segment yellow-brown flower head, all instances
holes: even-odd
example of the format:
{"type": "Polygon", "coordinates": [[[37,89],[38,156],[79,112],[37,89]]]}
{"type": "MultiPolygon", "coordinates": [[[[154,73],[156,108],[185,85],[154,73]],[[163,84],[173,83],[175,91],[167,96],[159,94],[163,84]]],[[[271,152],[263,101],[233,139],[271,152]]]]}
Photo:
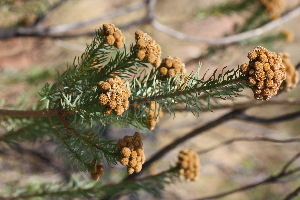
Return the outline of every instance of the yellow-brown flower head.
{"type": "Polygon", "coordinates": [[[136,42],[135,47],[137,50],[137,51],[136,55],[139,60],[144,60],[149,63],[153,64],[154,67],[158,67],[160,65],[161,61],[161,49],[160,45],[155,42],[148,34],[141,31],[137,31],[135,32],[135,36],[136,42]]]}
{"type": "Polygon", "coordinates": [[[295,67],[291,62],[290,59],[290,55],[287,53],[278,53],[278,55],[282,58],[283,64],[285,67],[286,74],[286,78],[283,82],[281,86],[280,90],[289,91],[296,86],[299,80],[299,74],[295,67]]]}
{"type": "Polygon", "coordinates": [[[197,153],[190,149],[185,149],[179,153],[178,158],[177,167],[181,176],[182,179],[188,181],[192,181],[197,180],[198,177],[200,173],[200,161],[197,153]]]}
{"type": "Polygon", "coordinates": [[[240,69],[241,73],[245,75],[245,79],[249,85],[253,87],[253,91],[255,99],[264,100],[269,100],[272,96],[276,95],[282,82],[282,81],[286,79],[286,74],[284,65],[283,65],[281,57],[275,53],[267,50],[266,48],[258,46],[248,53],[249,64],[241,64],[240,69]]]}
{"type": "Polygon", "coordinates": [[[106,40],[106,43],[110,45],[114,45],[115,47],[119,49],[122,48],[125,42],[125,38],[122,34],[121,30],[117,28],[116,28],[114,24],[103,24],[103,29],[101,29],[100,35],[103,36],[105,36],[106,40]]]}
{"type": "Polygon", "coordinates": [[[142,165],[145,161],[145,157],[143,148],[142,137],[140,133],[136,132],[133,136],[126,136],[122,139],[119,140],[117,144],[120,149],[121,159],[120,157],[120,162],[123,166],[127,166],[127,173],[132,175],[133,171],[137,173],[141,171],[142,167],[142,165]]]}
{"type": "Polygon", "coordinates": [[[147,102],[147,108],[146,112],[148,115],[148,120],[147,125],[149,130],[153,130],[155,128],[156,124],[160,119],[162,117],[163,113],[158,102],[156,101],[149,101],[151,102],[147,102]]]}
{"type": "Polygon", "coordinates": [[[263,4],[265,8],[265,12],[269,15],[270,19],[276,19],[280,17],[284,9],[284,0],[260,0],[262,4],[263,4]]]}
{"type": "Polygon", "coordinates": [[[159,65],[159,68],[160,72],[163,76],[174,77],[177,73],[181,73],[186,74],[186,70],[185,65],[178,56],[173,58],[169,56],[162,60],[160,67],[159,65]]]}
{"type": "Polygon", "coordinates": [[[100,161],[98,161],[98,162],[94,159],[91,164],[90,171],[91,176],[94,181],[95,179],[95,181],[99,179],[100,177],[104,172],[104,166],[100,164],[100,161]]]}
{"type": "Polygon", "coordinates": [[[99,104],[104,105],[106,105],[105,109],[105,113],[109,115],[112,111],[113,112],[117,115],[122,115],[129,107],[129,103],[128,98],[130,97],[131,93],[130,91],[125,85],[122,81],[120,77],[116,76],[113,78],[109,78],[106,82],[102,81],[99,82],[98,85],[100,92],[104,92],[99,95],[99,104]]]}

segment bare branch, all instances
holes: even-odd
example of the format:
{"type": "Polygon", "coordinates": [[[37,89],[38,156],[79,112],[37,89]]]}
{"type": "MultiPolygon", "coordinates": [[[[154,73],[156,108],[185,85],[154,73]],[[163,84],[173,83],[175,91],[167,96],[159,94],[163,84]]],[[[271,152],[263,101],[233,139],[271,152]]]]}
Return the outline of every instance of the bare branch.
{"type": "MultiPolygon", "coordinates": [[[[202,112],[214,110],[223,109],[229,109],[227,108],[236,109],[244,109],[256,107],[260,106],[277,105],[285,105],[298,106],[300,105],[300,101],[294,100],[286,100],[268,101],[264,101],[252,100],[248,100],[250,101],[240,103],[226,104],[211,105],[211,108],[209,109],[207,108],[202,110],[202,112]]],[[[178,107],[174,109],[177,112],[185,112],[188,110],[184,107],[178,107]]]]}
{"type": "Polygon", "coordinates": [[[300,111],[298,111],[296,112],[287,114],[272,118],[266,119],[268,118],[261,118],[257,117],[249,116],[244,113],[240,113],[240,115],[236,118],[238,119],[246,121],[249,121],[259,123],[271,123],[285,121],[299,117],[300,117],[300,111]]]}
{"type": "Polygon", "coordinates": [[[195,43],[204,43],[214,45],[228,44],[238,42],[247,39],[259,36],[263,34],[268,31],[269,31],[286,22],[300,15],[300,6],[295,9],[280,18],[279,18],[268,23],[258,28],[238,34],[230,36],[212,39],[206,39],[187,35],[183,33],[170,28],[162,24],[158,21],[157,20],[153,20],[151,24],[158,30],[178,39],[189,41],[195,43]]]}
{"type": "Polygon", "coordinates": [[[299,153],[295,155],[292,159],[287,162],[280,171],[280,172],[275,175],[271,175],[263,180],[252,184],[225,192],[221,193],[216,195],[199,198],[196,200],[218,199],[216,198],[219,198],[224,197],[228,195],[243,191],[253,188],[258,187],[256,186],[270,184],[278,182],[281,178],[289,176],[300,171],[300,167],[287,171],[287,167],[291,165],[300,155],[300,151],[299,153]]]}
{"type": "Polygon", "coordinates": [[[298,196],[299,196],[300,192],[300,186],[297,188],[292,192],[285,197],[284,200],[291,200],[298,196]]]}
{"type": "Polygon", "coordinates": [[[145,3],[143,2],[136,2],[138,3],[134,3],[126,7],[121,8],[104,15],[87,20],[83,21],[66,24],[56,26],[48,29],[48,34],[53,34],[65,32],[78,28],[85,26],[101,21],[112,18],[117,17],[141,8],[145,6],[145,3]]]}
{"type": "MultiPolygon", "coordinates": [[[[12,37],[23,36],[27,36],[48,37],[58,38],[61,37],[54,34],[66,32],[76,28],[79,28],[102,20],[109,19],[115,17],[120,16],[127,13],[141,8],[145,6],[145,2],[137,2],[139,3],[134,3],[126,7],[122,8],[101,16],[91,19],[79,22],[72,23],[46,28],[42,25],[39,23],[29,27],[21,27],[9,29],[4,30],[0,31],[0,39],[6,39],[12,37]]],[[[74,35],[66,35],[63,37],[73,37],[82,36],[83,34],[78,34],[74,35]]],[[[83,35],[90,35],[91,33],[90,32],[86,33],[83,35]]],[[[93,36],[96,32],[92,32],[93,36]]]]}
{"type": "Polygon", "coordinates": [[[286,139],[276,139],[265,137],[238,137],[240,138],[235,138],[221,142],[221,143],[203,150],[198,151],[197,153],[200,155],[200,154],[204,154],[217,149],[223,147],[232,143],[241,141],[250,142],[256,141],[263,142],[281,143],[289,143],[300,142],[300,138],[299,137],[286,139]]]}

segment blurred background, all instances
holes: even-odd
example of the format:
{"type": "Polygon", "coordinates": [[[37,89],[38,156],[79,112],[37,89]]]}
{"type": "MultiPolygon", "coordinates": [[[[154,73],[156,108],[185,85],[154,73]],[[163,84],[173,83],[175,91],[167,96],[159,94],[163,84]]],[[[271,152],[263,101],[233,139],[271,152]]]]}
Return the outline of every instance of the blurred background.
{"type": "MultiPolygon", "coordinates": [[[[286,0],[281,8],[272,12],[266,10],[266,1],[252,0],[237,0],[233,1],[225,0],[159,0],[155,1],[125,0],[0,0],[0,104],[2,109],[31,109],[39,99],[38,92],[46,82],[53,83],[58,72],[62,72],[73,63],[74,57],[82,55],[87,44],[91,42],[95,31],[105,23],[112,23],[121,29],[126,38],[126,48],[134,42],[134,31],[141,30],[149,34],[162,47],[162,57],[177,56],[185,63],[188,73],[195,72],[200,63],[202,75],[208,70],[208,75],[216,69],[233,69],[244,63],[248,63],[247,53],[256,46],[262,46],[272,51],[289,53],[292,64],[299,66],[300,60],[300,14],[285,23],[280,23],[270,31],[265,31],[262,35],[233,43],[213,45],[207,40],[234,35],[260,27],[277,19],[300,6],[300,0],[286,0]],[[164,32],[151,23],[153,15],[157,21],[164,25],[187,35],[188,39],[181,39],[171,36],[169,32],[164,32]],[[194,38],[203,38],[205,42],[197,42],[194,38]],[[152,3],[154,7],[147,7],[145,2],[152,3]]],[[[145,174],[155,174],[176,164],[178,152],[188,147],[199,153],[201,162],[201,176],[197,181],[188,183],[182,182],[169,185],[162,194],[162,199],[196,199],[228,191],[262,181],[271,175],[278,173],[287,162],[300,151],[299,144],[300,123],[298,117],[269,123],[255,122],[239,119],[230,119],[184,142],[151,165],[145,174]],[[267,137],[279,140],[292,140],[288,142],[268,142],[254,139],[237,141],[208,152],[202,151],[224,141],[240,137],[249,138],[267,137]]],[[[153,131],[143,131],[146,157],[149,158],[162,148],[176,139],[189,133],[193,130],[217,119],[238,106],[247,108],[246,114],[262,120],[300,111],[299,86],[289,92],[281,93],[267,102],[259,103],[252,101],[253,95],[251,89],[245,89],[244,96],[236,98],[234,102],[221,100],[219,106],[195,116],[190,112],[180,111],[174,117],[166,112],[153,131]]],[[[67,180],[77,170],[68,168],[53,152],[56,147],[49,138],[42,138],[33,143],[18,143],[15,150],[0,144],[0,191],[14,191],[18,187],[42,181],[53,182],[67,180]]],[[[300,186],[300,174],[298,173],[270,184],[262,184],[247,190],[236,192],[222,198],[227,200],[250,199],[282,199],[300,186]]],[[[121,165],[107,170],[101,179],[105,183],[119,182],[127,171],[121,165]]],[[[135,130],[107,127],[105,134],[110,139],[119,139],[126,135],[132,135],[135,130]]],[[[123,196],[122,199],[155,199],[159,197],[140,192],[137,196],[123,196]]],[[[300,159],[292,163],[294,167],[300,166],[300,159]]],[[[269,1],[276,2],[281,6],[280,1],[269,1]]]]}

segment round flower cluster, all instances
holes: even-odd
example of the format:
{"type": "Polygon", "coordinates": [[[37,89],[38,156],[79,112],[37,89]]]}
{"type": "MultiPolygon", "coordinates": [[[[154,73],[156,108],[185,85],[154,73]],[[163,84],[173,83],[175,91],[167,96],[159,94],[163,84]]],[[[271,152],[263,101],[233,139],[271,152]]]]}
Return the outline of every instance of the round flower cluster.
{"type": "Polygon", "coordinates": [[[162,109],[161,111],[160,106],[158,102],[156,101],[149,101],[151,102],[147,102],[147,106],[148,110],[146,110],[146,112],[148,115],[148,123],[147,125],[149,130],[153,130],[154,129],[156,124],[162,116],[163,114],[162,109]]]}
{"type": "Polygon", "coordinates": [[[178,57],[175,57],[173,58],[169,56],[162,61],[162,62],[159,68],[161,74],[165,76],[172,77],[173,77],[178,73],[182,73],[186,74],[186,71],[185,64],[180,61],[182,60],[178,57]]]}
{"type": "Polygon", "coordinates": [[[180,176],[181,174],[181,179],[188,181],[192,181],[197,180],[198,177],[200,173],[199,171],[200,169],[200,161],[198,156],[197,153],[190,149],[185,149],[179,153],[178,158],[177,166],[179,170],[180,176]]]}
{"type": "Polygon", "coordinates": [[[119,49],[123,47],[125,42],[125,38],[122,33],[120,29],[116,28],[114,24],[103,24],[103,29],[101,29],[100,36],[105,36],[107,44],[112,45],[119,49]]]}
{"type": "Polygon", "coordinates": [[[271,19],[276,19],[280,17],[282,12],[283,12],[284,6],[284,0],[260,0],[262,4],[263,4],[265,8],[265,12],[268,14],[271,19]]]}
{"type": "Polygon", "coordinates": [[[286,74],[286,78],[283,82],[282,86],[280,89],[285,91],[289,91],[296,86],[299,80],[299,76],[298,72],[295,67],[291,62],[290,59],[290,55],[287,53],[278,53],[278,55],[282,58],[283,64],[285,67],[286,74]]]}
{"type": "Polygon", "coordinates": [[[154,67],[158,67],[160,65],[161,61],[161,49],[160,45],[155,42],[148,34],[141,31],[137,31],[135,32],[135,36],[136,42],[135,47],[137,50],[137,51],[136,55],[139,60],[144,60],[149,63],[153,64],[154,67]]]}
{"type": "Polygon", "coordinates": [[[99,103],[102,105],[106,105],[105,110],[105,114],[109,115],[112,111],[113,112],[117,115],[122,115],[129,107],[129,103],[128,98],[130,97],[131,93],[129,89],[124,85],[120,77],[118,76],[113,77],[115,78],[109,78],[106,82],[101,80],[98,84],[99,90],[105,93],[103,93],[99,95],[99,103]]]}
{"type": "Polygon", "coordinates": [[[92,162],[92,166],[90,168],[90,172],[92,179],[96,181],[96,179],[97,181],[100,177],[104,172],[104,166],[100,164],[100,161],[97,162],[95,159],[92,162]]]}
{"type": "Polygon", "coordinates": [[[283,65],[281,57],[276,54],[276,53],[269,51],[264,47],[258,46],[248,53],[249,64],[241,64],[240,69],[241,73],[245,75],[245,78],[249,85],[253,87],[253,91],[255,99],[264,100],[269,100],[272,96],[276,95],[279,89],[282,82],[286,77],[285,67],[283,65]]]}
{"type": "Polygon", "coordinates": [[[121,150],[120,152],[122,156],[120,160],[120,162],[123,166],[127,166],[127,173],[132,175],[133,171],[137,173],[141,171],[142,167],[142,165],[145,161],[145,157],[143,148],[142,137],[140,133],[136,132],[133,136],[126,136],[118,141],[118,146],[121,150]]]}

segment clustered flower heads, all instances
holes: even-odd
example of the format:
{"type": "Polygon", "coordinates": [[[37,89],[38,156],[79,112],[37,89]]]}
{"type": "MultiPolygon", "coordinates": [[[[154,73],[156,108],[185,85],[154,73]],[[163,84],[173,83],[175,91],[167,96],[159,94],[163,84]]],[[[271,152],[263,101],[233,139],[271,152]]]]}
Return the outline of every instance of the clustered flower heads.
{"type": "Polygon", "coordinates": [[[290,59],[290,55],[287,53],[278,53],[278,55],[282,58],[283,64],[285,67],[286,74],[286,78],[283,82],[280,89],[285,91],[289,91],[296,86],[299,80],[299,76],[298,72],[295,67],[291,62],[290,59]]]}
{"type": "Polygon", "coordinates": [[[164,59],[163,60],[159,68],[161,74],[165,76],[172,77],[174,77],[177,73],[181,73],[186,74],[186,71],[185,64],[180,61],[182,60],[178,57],[175,57],[173,58],[169,56],[164,59]]]}
{"type": "Polygon", "coordinates": [[[253,91],[255,99],[262,100],[269,100],[272,96],[276,95],[281,85],[282,81],[286,79],[286,74],[284,65],[283,65],[281,57],[274,52],[268,51],[265,47],[258,46],[248,53],[249,64],[241,64],[240,69],[241,73],[245,75],[245,78],[249,85],[253,87],[253,91]]]}
{"type": "Polygon", "coordinates": [[[178,156],[177,168],[179,169],[179,173],[181,176],[180,178],[187,181],[193,181],[197,180],[197,179],[200,174],[200,161],[197,153],[190,149],[186,149],[182,151],[181,151],[178,156]]]}
{"type": "Polygon", "coordinates": [[[122,115],[129,107],[129,102],[128,100],[131,94],[130,90],[124,84],[119,76],[115,76],[114,78],[109,78],[106,82],[101,80],[98,84],[99,90],[104,93],[100,94],[99,97],[99,103],[102,105],[106,105],[105,110],[105,114],[109,115],[113,112],[117,115],[122,115]]]}
{"type": "Polygon", "coordinates": [[[263,4],[265,8],[265,12],[268,14],[271,19],[276,19],[280,17],[282,12],[283,12],[284,6],[284,0],[260,0],[262,4],[263,4]]]}
{"type": "Polygon", "coordinates": [[[97,162],[95,159],[92,162],[92,166],[90,168],[90,172],[92,179],[96,181],[96,179],[97,181],[100,177],[104,172],[104,166],[100,164],[100,161],[97,162]]]}
{"type": "Polygon", "coordinates": [[[112,45],[119,49],[122,48],[125,42],[125,38],[122,33],[121,30],[114,26],[116,25],[112,24],[103,24],[103,28],[100,33],[101,36],[105,36],[107,44],[112,45]]]}
{"type": "Polygon", "coordinates": [[[147,106],[148,110],[146,110],[146,112],[148,115],[148,123],[147,125],[149,130],[153,130],[155,128],[156,124],[159,120],[162,117],[163,113],[158,102],[156,101],[149,101],[151,102],[147,102],[147,106]]]}
{"type": "Polygon", "coordinates": [[[118,146],[121,150],[120,151],[122,158],[121,156],[120,162],[123,166],[127,166],[127,173],[132,175],[133,171],[137,173],[141,171],[142,167],[142,165],[145,161],[145,157],[143,148],[142,137],[140,133],[136,132],[133,136],[126,136],[118,141],[118,146]]]}
{"type": "Polygon", "coordinates": [[[161,61],[161,49],[160,45],[155,42],[148,34],[141,31],[136,31],[135,34],[136,42],[135,47],[137,50],[137,51],[136,55],[139,60],[144,60],[149,63],[153,64],[154,67],[158,67],[160,65],[161,61]]]}

